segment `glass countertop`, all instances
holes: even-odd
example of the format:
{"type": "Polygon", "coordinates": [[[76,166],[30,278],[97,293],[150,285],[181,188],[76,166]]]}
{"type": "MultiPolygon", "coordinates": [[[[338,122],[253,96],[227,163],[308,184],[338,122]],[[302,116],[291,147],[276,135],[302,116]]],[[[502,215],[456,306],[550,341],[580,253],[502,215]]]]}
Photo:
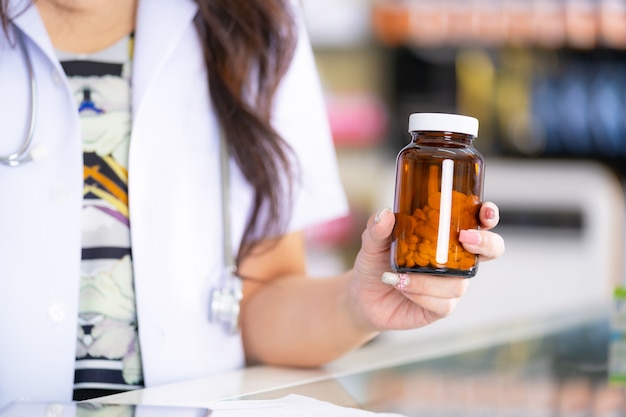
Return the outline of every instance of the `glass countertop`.
{"type": "Polygon", "coordinates": [[[610,382],[608,372],[610,329],[608,320],[593,320],[553,332],[453,354],[366,371],[271,391],[242,396],[238,399],[270,399],[293,393],[311,396],[338,404],[383,413],[397,413],[405,416],[452,417],[514,416],[527,417],[626,417],[626,386],[610,382]]]}
{"type": "Polygon", "coordinates": [[[553,333],[441,357],[338,378],[338,382],[362,408],[373,411],[394,412],[409,416],[578,416],[626,417],[626,390],[624,386],[609,382],[608,372],[610,328],[608,320],[596,320],[553,333]]]}

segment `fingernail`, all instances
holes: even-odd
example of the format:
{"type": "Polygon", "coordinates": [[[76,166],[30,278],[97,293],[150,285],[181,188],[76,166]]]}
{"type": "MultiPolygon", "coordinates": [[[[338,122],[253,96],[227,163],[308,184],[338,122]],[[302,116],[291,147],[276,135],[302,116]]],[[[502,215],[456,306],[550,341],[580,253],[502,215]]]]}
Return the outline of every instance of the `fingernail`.
{"type": "Polygon", "coordinates": [[[461,230],[459,236],[459,242],[468,244],[475,245],[479,244],[481,242],[482,238],[480,234],[478,231],[472,230],[461,230]]]}
{"type": "Polygon", "coordinates": [[[381,220],[384,213],[385,214],[387,212],[391,212],[391,209],[389,208],[383,208],[376,213],[374,220],[374,224],[378,224],[381,220]]]}
{"type": "Polygon", "coordinates": [[[382,275],[382,282],[393,286],[397,285],[400,281],[398,274],[393,273],[389,272],[384,272],[382,275]]]}
{"type": "Polygon", "coordinates": [[[496,211],[491,207],[487,207],[485,211],[485,215],[488,220],[492,220],[496,218],[496,211]]]}
{"type": "Polygon", "coordinates": [[[404,274],[399,274],[390,272],[386,272],[382,274],[382,282],[390,285],[394,286],[400,290],[403,290],[408,285],[409,281],[408,275],[404,274]]]}

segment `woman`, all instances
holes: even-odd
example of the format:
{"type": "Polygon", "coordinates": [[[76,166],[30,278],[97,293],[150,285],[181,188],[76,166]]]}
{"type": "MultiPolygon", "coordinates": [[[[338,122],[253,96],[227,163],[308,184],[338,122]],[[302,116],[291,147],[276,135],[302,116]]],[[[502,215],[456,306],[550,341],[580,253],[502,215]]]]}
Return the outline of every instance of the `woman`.
{"type": "MultiPolygon", "coordinates": [[[[84,2],[73,0],[2,1],[1,17],[5,34],[0,39],[0,113],[4,115],[0,155],[7,156],[19,148],[29,126],[29,79],[25,57],[29,57],[37,81],[36,118],[31,154],[33,161],[19,166],[0,165],[0,195],[12,197],[0,200],[0,407],[20,398],[35,401],[81,399],[128,389],[176,381],[256,363],[296,366],[318,366],[358,347],[385,329],[409,329],[423,326],[451,313],[468,286],[468,280],[411,275],[407,285],[393,287],[399,277],[382,274],[389,269],[389,244],[395,216],[387,208],[370,217],[354,267],[339,276],[312,280],[306,277],[303,229],[345,214],[347,207],[340,183],[311,50],[297,9],[288,0],[99,0],[84,2]],[[229,334],[209,320],[210,295],[224,273],[222,230],[225,222],[231,225],[238,275],[244,278],[239,333],[229,334]],[[230,220],[221,218],[219,126],[226,134],[230,159],[230,220]]],[[[488,231],[498,223],[498,210],[493,204],[484,203],[480,214],[483,230],[462,232],[464,246],[485,260],[497,258],[505,249],[500,236],[488,231]]]]}

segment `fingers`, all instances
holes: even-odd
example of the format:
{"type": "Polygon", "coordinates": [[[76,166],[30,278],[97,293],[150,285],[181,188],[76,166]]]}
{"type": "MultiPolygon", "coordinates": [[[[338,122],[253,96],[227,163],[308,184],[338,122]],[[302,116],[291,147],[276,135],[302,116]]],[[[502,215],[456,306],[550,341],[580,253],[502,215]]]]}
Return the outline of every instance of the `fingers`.
{"type": "Polygon", "coordinates": [[[504,241],[500,235],[489,231],[499,223],[500,216],[498,206],[491,202],[484,202],[481,206],[479,217],[481,225],[481,230],[462,230],[459,235],[459,240],[465,249],[472,253],[479,255],[479,261],[488,261],[499,257],[504,253],[505,249],[504,241]]]}
{"type": "Polygon", "coordinates": [[[453,299],[462,297],[465,293],[469,285],[469,280],[461,277],[443,276],[438,276],[422,274],[412,274],[385,272],[382,276],[381,280],[385,283],[394,286],[406,294],[413,294],[448,299],[453,299]]]}
{"type": "Polygon", "coordinates": [[[459,235],[459,240],[465,249],[472,253],[479,255],[479,261],[486,261],[498,258],[505,252],[505,244],[503,239],[499,234],[484,230],[462,230],[459,235]]]}
{"type": "Polygon", "coordinates": [[[456,298],[450,299],[419,295],[409,295],[408,298],[414,303],[419,305],[424,309],[425,319],[430,322],[449,316],[454,312],[461,298],[456,298]]]}
{"type": "Polygon", "coordinates": [[[458,277],[447,277],[417,274],[408,274],[385,272],[382,277],[383,282],[393,286],[400,291],[408,299],[413,303],[420,306],[429,317],[429,320],[435,319],[447,316],[453,312],[462,296],[466,293],[470,283],[470,280],[458,277]]]}
{"type": "Polygon", "coordinates": [[[489,230],[493,228],[498,224],[499,220],[499,211],[498,206],[491,202],[483,202],[480,209],[479,214],[479,218],[482,230],[489,230]]]}

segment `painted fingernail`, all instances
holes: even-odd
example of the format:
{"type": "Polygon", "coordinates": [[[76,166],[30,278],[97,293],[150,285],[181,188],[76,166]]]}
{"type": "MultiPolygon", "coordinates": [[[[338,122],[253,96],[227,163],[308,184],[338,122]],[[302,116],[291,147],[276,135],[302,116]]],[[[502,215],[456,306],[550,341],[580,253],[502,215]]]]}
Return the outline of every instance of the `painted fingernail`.
{"type": "Polygon", "coordinates": [[[393,273],[389,272],[384,272],[382,275],[382,282],[386,284],[392,285],[394,286],[398,284],[400,280],[398,274],[393,273]]]}
{"type": "Polygon", "coordinates": [[[382,276],[382,282],[394,286],[400,290],[402,290],[407,287],[408,283],[409,283],[409,279],[408,275],[404,274],[400,274],[389,272],[385,272],[382,276]]]}
{"type": "Polygon", "coordinates": [[[407,287],[409,283],[409,279],[408,275],[404,274],[399,274],[399,281],[397,285],[396,286],[397,289],[402,290],[403,290],[407,287]]]}
{"type": "Polygon", "coordinates": [[[474,245],[478,244],[481,242],[482,238],[480,234],[478,231],[472,230],[461,230],[459,236],[459,242],[474,245]]]}
{"type": "Polygon", "coordinates": [[[374,224],[378,224],[381,220],[384,213],[385,214],[387,212],[391,212],[391,209],[389,208],[383,208],[376,213],[374,220],[374,224]]]}

